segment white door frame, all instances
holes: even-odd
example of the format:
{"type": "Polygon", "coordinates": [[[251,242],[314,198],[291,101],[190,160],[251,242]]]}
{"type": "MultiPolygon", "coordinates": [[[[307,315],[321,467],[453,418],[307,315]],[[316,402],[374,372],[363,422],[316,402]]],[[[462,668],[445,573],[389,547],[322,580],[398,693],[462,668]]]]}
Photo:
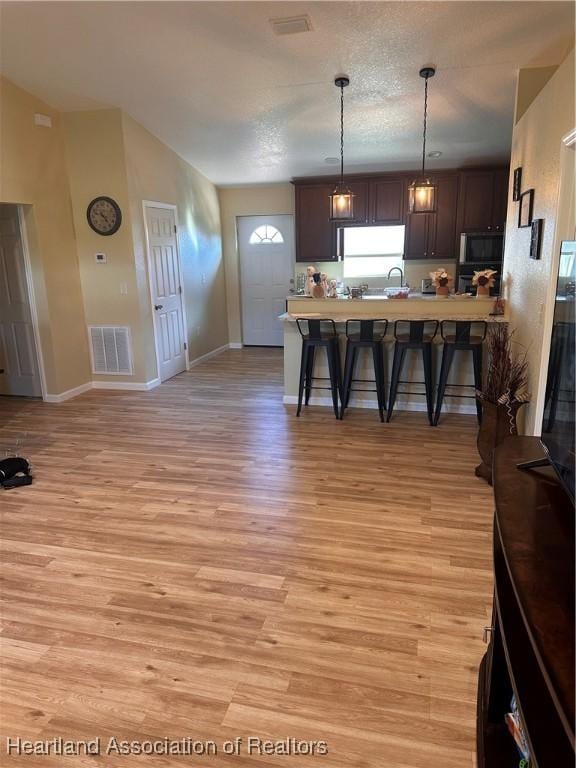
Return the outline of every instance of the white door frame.
{"type": "Polygon", "coordinates": [[[32,266],[23,209],[23,204],[15,203],[2,203],[16,206],[18,215],[19,231],[22,247],[22,251],[25,270],[26,285],[31,316],[34,340],[36,351],[36,359],[40,382],[42,398],[45,402],[47,398],[47,391],[44,361],[40,334],[39,329],[39,322],[36,299],[32,274],[32,266]]]}
{"type": "Polygon", "coordinates": [[[292,220],[293,235],[292,240],[292,255],[293,266],[295,266],[295,247],[296,243],[295,222],[295,216],[293,212],[285,213],[247,214],[238,214],[235,218],[235,233],[238,262],[238,286],[240,317],[240,332],[242,341],[240,347],[244,347],[243,309],[242,274],[242,261],[240,253],[239,228],[239,219],[244,218],[254,218],[259,217],[264,218],[276,216],[290,216],[292,220]]]}
{"type": "Polygon", "coordinates": [[[188,338],[185,294],[184,277],[179,239],[179,226],[177,205],[169,204],[155,201],[143,200],[142,207],[146,247],[148,280],[152,318],[156,359],[156,377],[160,382],[159,349],[159,345],[158,334],[154,317],[154,291],[152,281],[152,269],[151,254],[149,244],[149,236],[146,212],[146,208],[159,208],[173,211],[176,229],[175,235],[178,266],[180,275],[182,319],[183,327],[183,334],[186,346],[185,351],[185,358],[186,370],[190,370],[189,349],[188,338]]]}

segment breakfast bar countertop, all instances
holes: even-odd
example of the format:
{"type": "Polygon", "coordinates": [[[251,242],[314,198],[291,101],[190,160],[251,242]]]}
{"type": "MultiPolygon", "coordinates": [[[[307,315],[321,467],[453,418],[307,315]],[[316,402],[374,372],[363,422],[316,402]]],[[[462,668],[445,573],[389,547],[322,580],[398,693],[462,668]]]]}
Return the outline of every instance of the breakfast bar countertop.
{"type": "Polygon", "coordinates": [[[359,299],[341,298],[316,299],[304,296],[287,296],[287,311],[278,317],[281,321],[294,322],[296,318],[316,318],[331,319],[337,322],[344,322],[349,319],[374,318],[384,318],[389,320],[406,319],[431,319],[461,321],[474,320],[492,323],[499,322],[508,322],[506,315],[492,315],[495,299],[487,297],[478,298],[465,295],[453,295],[446,297],[431,295],[413,294],[404,299],[391,299],[384,296],[370,296],[359,299]]]}

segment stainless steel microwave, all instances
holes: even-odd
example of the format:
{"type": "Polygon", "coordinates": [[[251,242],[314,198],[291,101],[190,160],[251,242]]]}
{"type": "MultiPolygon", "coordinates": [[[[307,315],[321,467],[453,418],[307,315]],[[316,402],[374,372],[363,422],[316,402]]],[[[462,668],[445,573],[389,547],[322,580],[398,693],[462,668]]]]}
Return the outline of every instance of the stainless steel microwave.
{"type": "Polygon", "coordinates": [[[503,257],[503,249],[504,237],[502,233],[487,232],[485,233],[462,233],[460,241],[460,255],[459,260],[460,264],[479,264],[501,262],[503,257]]]}

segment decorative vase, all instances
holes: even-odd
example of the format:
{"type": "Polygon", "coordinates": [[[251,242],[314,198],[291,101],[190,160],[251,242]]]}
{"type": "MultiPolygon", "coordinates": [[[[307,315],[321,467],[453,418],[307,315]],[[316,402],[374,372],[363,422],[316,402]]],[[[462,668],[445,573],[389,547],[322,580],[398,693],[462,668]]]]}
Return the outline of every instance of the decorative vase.
{"type": "Polygon", "coordinates": [[[447,285],[444,286],[440,285],[436,287],[436,295],[439,296],[448,296],[449,294],[449,286],[447,285]]]}
{"type": "Polygon", "coordinates": [[[505,404],[496,404],[480,398],[482,409],[482,418],[477,437],[477,448],[482,461],[475,469],[475,475],[484,479],[492,486],[492,469],[494,450],[508,435],[517,435],[517,412],[525,401],[515,401],[505,404]]]}
{"type": "Polygon", "coordinates": [[[477,288],[477,295],[476,293],[477,298],[482,297],[489,297],[490,293],[490,289],[488,285],[478,285],[477,288]]]}

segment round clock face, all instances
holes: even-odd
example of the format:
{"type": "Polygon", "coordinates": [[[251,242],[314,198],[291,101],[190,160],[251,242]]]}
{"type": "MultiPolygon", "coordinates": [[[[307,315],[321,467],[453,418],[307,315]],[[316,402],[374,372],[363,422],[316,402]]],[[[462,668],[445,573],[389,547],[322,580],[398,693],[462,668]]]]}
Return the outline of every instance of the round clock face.
{"type": "Polygon", "coordinates": [[[113,199],[104,196],[100,196],[91,201],[87,209],[87,219],[90,226],[97,233],[105,236],[114,234],[120,227],[122,218],[120,209],[118,205],[113,199]]]}

